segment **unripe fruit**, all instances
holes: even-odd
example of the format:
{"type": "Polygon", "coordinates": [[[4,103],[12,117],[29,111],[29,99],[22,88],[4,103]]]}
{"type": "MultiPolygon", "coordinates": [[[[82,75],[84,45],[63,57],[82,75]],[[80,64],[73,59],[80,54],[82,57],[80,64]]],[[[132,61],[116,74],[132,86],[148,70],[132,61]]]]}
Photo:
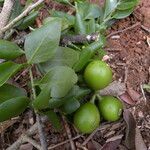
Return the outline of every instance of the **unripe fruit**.
{"type": "Polygon", "coordinates": [[[111,68],[107,65],[108,64],[102,61],[97,60],[95,61],[94,61],[88,64],[88,65],[85,70],[84,74],[84,78],[87,84],[91,89],[95,90],[99,90],[104,88],[109,85],[110,82],[111,84],[112,78],[112,73],[111,68]]]}
{"type": "Polygon", "coordinates": [[[76,112],[74,116],[74,124],[79,131],[83,133],[90,133],[98,127],[100,122],[100,116],[98,108],[93,104],[89,102],[85,104],[80,107],[76,112]]]}
{"type": "Polygon", "coordinates": [[[98,105],[100,112],[100,113],[105,120],[110,121],[115,121],[119,119],[122,113],[123,106],[122,102],[118,99],[112,96],[103,96],[101,100],[99,101],[98,105]]]}

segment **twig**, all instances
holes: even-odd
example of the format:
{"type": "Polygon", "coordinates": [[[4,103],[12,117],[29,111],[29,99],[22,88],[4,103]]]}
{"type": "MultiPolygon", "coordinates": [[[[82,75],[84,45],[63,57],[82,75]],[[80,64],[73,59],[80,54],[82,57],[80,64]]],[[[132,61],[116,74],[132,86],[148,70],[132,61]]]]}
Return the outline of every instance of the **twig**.
{"type": "Polygon", "coordinates": [[[66,132],[69,139],[70,144],[71,146],[71,150],[76,150],[74,142],[73,143],[71,132],[68,124],[63,115],[62,117],[63,119],[66,132]]]}
{"type": "Polygon", "coordinates": [[[99,128],[98,128],[92,132],[88,137],[82,144],[84,146],[89,142],[96,133],[98,130],[99,132],[99,128]]]}
{"type": "Polygon", "coordinates": [[[13,27],[16,23],[26,16],[27,16],[29,12],[30,12],[35,8],[41,4],[41,3],[45,1],[43,0],[38,0],[37,2],[33,4],[28,6],[21,14],[9,23],[3,28],[0,30],[0,35],[1,35],[9,29],[13,27]]]}
{"type": "Polygon", "coordinates": [[[27,68],[21,72],[17,77],[16,76],[14,80],[15,82],[22,76],[23,76],[28,73],[29,68],[27,68]]]}
{"type": "Polygon", "coordinates": [[[124,80],[124,84],[128,83],[127,82],[128,76],[128,71],[129,71],[127,66],[125,66],[125,73],[124,80]]]}
{"type": "Polygon", "coordinates": [[[18,150],[21,144],[24,143],[23,136],[20,137],[20,138],[9,147],[5,150],[18,150]]]}
{"type": "Polygon", "coordinates": [[[47,150],[47,144],[44,132],[42,126],[42,124],[39,114],[36,114],[36,119],[38,124],[38,128],[40,140],[42,146],[42,150],[47,150]]]}
{"type": "Polygon", "coordinates": [[[150,29],[149,29],[143,25],[141,25],[141,28],[148,32],[149,33],[150,33],[150,29]]]}
{"type": "Polygon", "coordinates": [[[33,146],[39,150],[41,150],[41,146],[34,140],[28,136],[25,135],[23,139],[24,139],[25,142],[28,142],[32,144],[33,146]]]}
{"type": "Polygon", "coordinates": [[[106,124],[100,125],[100,127],[93,131],[82,144],[82,146],[85,146],[92,138],[98,131],[101,131],[106,129],[112,126],[114,123],[109,123],[111,124],[106,124]]]}
{"type": "Polygon", "coordinates": [[[141,24],[138,22],[133,25],[124,29],[114,32],[113,32],[108,35],[107,34],[107,38],[109,38],[114,35],[124,32],[128,30],[130,30],[134,28],[139,25],[141,24]]]}
{"type": "Polygon", "coordinates": [[[72,44],[82,44],[83,43],[96,41],[99,37],[98,33],[94,33],[90,35],[80,35],[70,36],[66,36],[62,37],[60,44],[64,46],[66,46],[72,44]]]}
{"type": "MultiPolygon", "coordinates": [[[[68,140],[64,141],[53,146],[48,147],[48,150],[51,150],[55,148],[65,144],[71,141],[70,140],[69,138],[68,140]]],[[[72,141],[77,139],[81,137],[81,135],[77,135],[77,136],[71,139],[72,141]]]]}
{"type": "Polygon", "coordinates": [[[88,150],[85,146],[81,145],[78,141],[77,144],[76,144],[78,148],[78,149],[87,150],[88,150]]]}
{"type": "MultiPolygon", "coordinates": [[[[18,140],[14,142],[11,146],[6,149],[7,150],[18,150],[21,144],[25,142],[26,140],[27,139],[23,137],[27,136],[31,136],[35,134],[38,128],[38,123],[36,122],[31,128],[26,131],[26,133],[22,134],[18,139],[18,140]]],[[[47,121],[48,119],[44,117],[43,119],[42,117],[42,121],[43,123],[47,121]]]]}
{"type": "MultiPolygon", "coordinates": [[[[41,142],[42,150],[47,150],[47,144],[46,140],[42,126],[42,123],[40,117],[38,113],[36,113],[36,119],[38,127],[40,142],[41,142]]],[[[36,100],[36,94],[34,86],[34,81],[33,83],[34,78],[33,80],[32,68],[30,68],[29,72],[30,76],[32,91],[34,100],[35,98],[36,100]]]]}
{"type": "MultiPolygon", "coordinates": [[[[5,0],[4,3],[2,10],[0,14],[0,29],[2,29],[8,22],[9,18],[11,14],[12,9],[14,4],[14,0],[5,0]]],[[[1,38],[3,34],[0,34],[0,38],[1,38]]]]}
{"type": "Polygon", "coordinates": [[[21,135],[16,142],[14,142],[11,146],[6,149],[7,150],[18,150],[21,144],[24,143],[24,136],[30,136],[36,133],[36,131],[38,127],[37,123],[35,123],[26,133],[21,135]]]}
{"type": "Polygon", "coordinates": [[[140,87],[143,97],[145,105],[146,105],[147,101],[144,90],[143,89],[143,85],[141,83],[140,87]]]}

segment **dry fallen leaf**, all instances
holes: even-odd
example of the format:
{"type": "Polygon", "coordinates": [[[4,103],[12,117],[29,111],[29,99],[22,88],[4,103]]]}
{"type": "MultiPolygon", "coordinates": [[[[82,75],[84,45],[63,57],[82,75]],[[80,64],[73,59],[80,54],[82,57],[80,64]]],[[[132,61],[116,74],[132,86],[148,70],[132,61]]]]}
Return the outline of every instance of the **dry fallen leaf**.
{"type": "Polygon", "coordinates": [[[89,150],[97,150],[94,144],[92,143],[94,142],[89,141],[87,145],[88,149],[89,150]]]}
{"type": "Polygon", "coordinates": [[[140,99],[141,95],[136,91],[131,88],[131,87],[127,85],[127,91],[129,95],[132,99],[132,100],[136,102],[140,99]]]}
{"type": "Polygon", "coordinates": [[[110,85],[103,89],[99,91],[99,94],[102,95],[109,95],[116,96],[116,97],[123,94],[124,92],[125,94],[126,88],[125,84],[118,81],[113,81],[110,85]]]}
{"type": "Polygon", "coordinates": [[[119,97],[121,100],[131,105],[135,105],[135,101],[133,101],[129,94],[127,93],[129,92],[126,92],[119,96],[119,97]]]}
{"type": "Polygon", "coordinates": [[[100,150],[116,150],[120,143],[121,143],[121,138],[122,140],[123,135],[118,135],[120,136],[115,136],[107,140],[106,142],[100,150]]]}
{"type": "Polygon", "coordinates": [[[147,148],[144,142],[139,129],[137,128],[139,127],[136,127],[136,131],[135,140],[135,144],[136,150],[147,150],[147,148]]]}
{"type": "Polygon", "coordinates": [[[124,110],[123,115],[123,117],[126,123],[126,131],[125,140],[125,144],[128,149],[134,150],[135,148],[135,135],[136,131],[135,133],[136,127],[136,122],[132,114],[129,110],[124,110]]]}
{"type": "Polygon", "coordinates": [[[95,146],[96,150],[100,150],[102,147],[99,143],[94,140],[92,140],[93,145],[95,146]]]}
{"type": "Polygon", "coordinates": [[[21,145],[19,150],[33,150],[33,145],[30,143],[26,143],[28,144],[23,144],[21,145]]]}
{"type": "Polygon", "coordinates": [[[125,146],[120,144],[119,146],[119,150],[128,150],[125,146]]]}

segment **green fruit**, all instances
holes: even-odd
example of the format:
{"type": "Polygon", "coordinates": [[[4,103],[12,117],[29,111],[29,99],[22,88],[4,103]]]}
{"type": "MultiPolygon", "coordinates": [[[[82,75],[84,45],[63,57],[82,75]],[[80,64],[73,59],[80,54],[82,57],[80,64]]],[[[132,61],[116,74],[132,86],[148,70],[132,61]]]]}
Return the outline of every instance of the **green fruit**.
{"type": "Polygon", "coordinates": [[[115,121],[119,119],[122,113],[123,107],[123,106],[122,102],[118,99],[112,96],[103,96],[101,100],[99,101],[98,105],[100,112],[100,113],[105,120],[110,121],[115,121]]]}
{"type": "Polygon", "coordinates": [[[112,78],[112,73],[111,69],[105,62],[97,60],[96,60],[92,62],[88,64],[88,65],[85,70],[84,74],[84,78],[88,86],[94,90],[99,90],[104,88],[109,85],[110,82],[111,84],[112,78]]]}
{"type": "Polygon", "coordinates": [[[74,116],[74,124],[79,131],[83,133],[90,133],[98,127],[100,122],[100,115],[98,110],[97,107],[93,104],[89,102],[85,104],[80,107],[76,112],[74,116]]]}

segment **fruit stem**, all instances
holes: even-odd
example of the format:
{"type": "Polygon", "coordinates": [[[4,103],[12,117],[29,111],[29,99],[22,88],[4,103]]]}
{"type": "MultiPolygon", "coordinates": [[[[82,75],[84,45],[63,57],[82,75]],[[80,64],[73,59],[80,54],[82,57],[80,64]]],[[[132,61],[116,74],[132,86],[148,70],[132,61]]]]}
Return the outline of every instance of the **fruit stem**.
{"type": "Polygon", "coordinates": [[[90,100],[90,102],[94,104],[95,103],[96,95],[95,93],[90,100]]]}
{"type": "Polygon", "coordinates": [[[98,94],[96,94],[96,98],[97,97],[100,102],[102,98],[99,94],[98,94]]]}

